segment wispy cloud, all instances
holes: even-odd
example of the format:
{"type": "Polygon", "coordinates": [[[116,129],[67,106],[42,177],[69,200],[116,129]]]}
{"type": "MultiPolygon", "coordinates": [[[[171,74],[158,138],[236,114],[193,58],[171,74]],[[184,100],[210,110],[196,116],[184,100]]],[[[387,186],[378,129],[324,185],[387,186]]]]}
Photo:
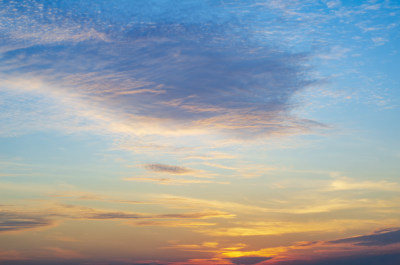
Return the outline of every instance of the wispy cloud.
{"type": "Polygon", "coordinates": [[[4,260],[11,261],[21,260],[25,260],[28,258],[21,255],[22,254],[15,250],[6,250],[0,249],[0,261],[4,260]]]}
{"type": "MultiPolygon", "coordinates": [[[[322,220],[318,221],[301,222],[287,221],[275,221],[267,222],[263,221],[255,222],[232,222],[232,225],[223,227],[209,228],[205,227],[200,229],[199,231],[209,235],[213,235],[233,237],[252,236],[280,235],[298,233],[305,233],[335,231],[346,229],[351,229],[354,225],[358,224],[358,227],[365,230],[375,226],[376,228],[380,223],[380,221],[372,220],[348,219],[344,219],[340,220],[330,220],[326,221],[322,220]]],[[[388,220],[385,221],[389,223],[388,220]]]]}
{"type": "Polygon", "coordinates": [[[394,229],[379,231],[373,234],[353,237],[347,238],[331,241],[329,241],[329,243],[336,244],[349,243],[360,246],[383,246],[387,245],[400,243],[400,229],[396,228],[397,229],[394,229]]]}
{"type": "MultiPolygon", "coordinates": [[[[243,137],[250,133],[255,136],[281,133],[303,133],[319,124],[288,114],[292,107],[291,96],[313,82],[306,77],[306,69],[303,64],[308,56],[304,54],[296,54],[248,41],[244,46],[240,40],[232,42],[230,37],[233,29],[239,29],[243,35],[239,39],[247,40],[247,29],[237,20],[237,25],[223,24],[224,16],[213,22],[200,16],[197,22],[181,20],[183,16],[177,10],[188,7],[184,3],[174,12],[177,17],[170,17],[175,21],[168,24],[162,23],[146,12],[137,17],[139,23],[131,23],[121,20],[119,30],[111,34],[107,26],[116,26],[108,18],[94,13],[84,29],[78,27],[81,18],[67,16],[63,11],[45,4],[11,3],[4,10],[6,24],[18,28],[22,28],[23,32],[10,28],[3,30],[8,39],[4,46],[13,46],[13,43],[26,42],[29,46],[4,53],[5,62],[1,68],[9,74],[3,76],[5,87],[12,90],[9,80],[13,76],[19,80],[26,80],[24,88],[43,96],[50,86],[55,100],[65,101],[65,97],[71,97],[99,108],[86,111],[76,106],[75,100],[70,100],[72,107],[79,110],[76,116],[86,117],[97,122],[112,120],[103,114],[118,106],[116,114],[122,122],[105,128],[119,128],[120,132],[137,135],[140,130],[147,135],[159,134],[164,135],[176,131],[180,134],[227,133],[235,137],[243,137]],[[18,17],[19,8],[30,8],[34,10],[47,9],[51,23],[33,13],[18,17]],[[27,72],[41,80],[42,84],[32,89],[27,72]],[[69,41],[82,43],[79,47],[63,47],[69,41]],[[30,48],[35,45],[52,46],[45,50],[30,48]],[[62,61],[52,60],[53,56],[67,58],[62,61]],[[137,126],[138,122],[147,126],[137,126]],[[27,21],[33,21],[30,27],[27,21]]],[[[133,11],[138,7],[127,4],[126,9],[133,11]]],[[[243,16],[239,11],[230,15],[243,16]]],[[[228,7],[217,5],[216,9],[228,7]]],[[[200,9],[208,8],[200,4],[200,9]]]]}
{"type": "Polygon", "coordinates": [[[53,213],[62,217],[77,219],[90,219],[107,220],[111,220],[148,219],[201,219],[224,218],[231,218],[235,216],[235,215],[227,212],[215,210],[202,211],[198,212],[193,211],[189,212],[174,213],[156,214],[131,212],[127,211],[111,211],[107,210],[75,205],[68,205],[62,204],[60,205],[56,205],[53,209],[53,213]]]}
{"type": "Polygon", "coordinates": [[[205,222],[201,222],[197,221],[197,222],[192,221],[172,220],[163,220],[159,221],[153,220],[149,220],[147,221],[128,222],[125,224],[130,224],[134,226],[147,226],[168,227],[188,227],[195,228],[193,227],[211,226],[215,226],[216,224],[217,223],[205,222]]]}
{"type": "Polygon", "coordinates": [[[208,184],[212,183],[217,184],[229,184],[229,182],[217,181],[211,180],[191,179],[181,179],[166,177],[156,178],[158,177],[125,177],[127,178],[122,178],[122,180],[129,181],[148,182],[152,182],[164,185],[173,185],[194,184],[208,184]]]}
{"type": "Polygon", "coordinates": [[[82,25],[79,21],[71,19],[63,21],[59,20],[62,11],[57,7],[39,3],[35,3],[28,1],[23,2],[10,2],[2,6],[0,24],[2,29],[7,28],[10,39],[17,42],[22,41],[29,44],[27,45],[46,44],[56,44],[68,42],[74,43],[91,40],[104,41],[108,41],[105,33],[97,31],[93,25],[86,24],[86,27],[82,27],[82,25]],[[39,14],[46,12],[51,21],[51,23],[39,14]],[[26,9],[30,11],[21,13],[21,9],[26,9]]]}
{"type": "Polygon", "coordinates": [[[61,259],[80,259],[87,258],[87,256],[82,254],[75,250],[61,248],[59,247],[51,246],[53,247],[48,247],[44,248],[45,250],[45,251],[49,252],[48,256],[61,259]]]}
{"type": "Polygon", "coordinates": [[[275,264],[282,265],[327,265],[334,264],[351,265],[355,264],[372,265],[378,264],[387,265],[397,264],[400,260],[400,255],[395,253],[379,254],[372,255],[367,253],[355,253],[349,255],[343,256],[337,257],[339,256],[334,256],[327,258],[320,258],[316,260],[305,259],[285,261],[278,262],[275,264]]]}
{"type": "Polygon", "coordinates": [[[332,181],[330,189],[335,190],[375,190],[396,191],[400,191],[400,187],[399,183],[387,181],[386,180],[374,181],[356,180],[349,178],[345,176],[338,176],[332,181]]]}
{"type": "Polygon", "coordinates": [[[214,226],[217,223],[211,222],[205,222],[202,220],[217,219],[229,219],[237,216],[232,213],[220,210],[205,209],[196,211],[168,211],[165,213],[149,213],[125,211],[119,211],[102,209],[78,205],[55,203],[47,203],[42,205],[36,205],[32,212],[22,211],[18,206],[8,207],[0,212],[0,233],[11,232],[21,232],[35,230],[44,230],[58,225],[66,220],[97,220],[120,221],[124,221],[127,225],[172,227],[178,225],[184,227],[214,226]]]}
{"type": "Polygon", "coordinates": [[[167,165],[163,164],[145,164],[144,166],[147,170],[159,173],[179,174],[185,174],[193,172],[194,170],[188,168],[176,166],[167,165]]]}
{"type": "Polygon", "coordinates": [[[11,211],[4,211],[4,210],[0,212],[0,233],[7,232],[18,232],[32,230],[39,230],[46,229],[55,225],[57,223],[46,216],[39,216],[35,214],[23,213],[11,211]]]}
{"type": "Polygon", "coordinates": [[[242,256],[244,257],[229,258],[229,259],[233,264],[242,265],[251,265],[260,263],[264,261],[269,260],[272,258],[270,257],[262,257],[242,256]]]}
{"type": "Polygon", "coordinates": [[[167,214],[159,215],[156,217],[161,218],[165,218],[194,219],[200,219],[219,218],[231,218],[236,216],[233,214],[228,213],[220,211],[206,211],[204,212],[193,213],[173,214],[167,214]]]}

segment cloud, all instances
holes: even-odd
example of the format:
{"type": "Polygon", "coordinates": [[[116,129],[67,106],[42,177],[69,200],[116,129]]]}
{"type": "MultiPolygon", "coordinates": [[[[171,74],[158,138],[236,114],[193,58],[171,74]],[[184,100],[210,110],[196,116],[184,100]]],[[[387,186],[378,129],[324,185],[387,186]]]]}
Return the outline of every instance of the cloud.
{"type": "Polygon", "coordinates": [[[11,232],[18,232],[47,229],[56,225],[65,220],[97,220],[120,221],[125,221],[125,224],[141,226],[190,227],[212,226],[216,224],[212,222],[205,222],[199,220],[214,219],[225,219],[237,217],[235,214],[219,210],[205,210],[180,212],[154,213],[141,213],[126,211],[116,211],[94,208],[78,205],[56,204],[52,203],[44,205],[36,206],[35,212],[29,213],[20,211],[18,208],[6,211],[0,211],[0,233],[11,232]]]}
{"type": "Polygon", "coordinates": [[[163,218],[177,218],[182,219],[180,218],[187,219],[200,219],[219,218],[229,218],[236,217],[234,216],[236,215],[225,212],[219,211],[214,210],[214,211],[195,212],[193,213],[173,214],[167,214],[159,215],[156,217],[163,218]]]}
{"type": "Polygon", "coordinates": [[[143,261],[121,261],[109,260],[85,259],[67,259],[51,257],[52,258],[37,258],[27,260],[5,260],[0,263],[3,265],[52,265],[56,264],[63,265],[117,265],[167,265],[167,263],[148,261],[149,262],[143,261]]]}
{"type": "Polygon", "coordinates": [[[380,37],[376,37],[372,38],[372,40],[378,47],[378,45],[382,45],[386,43],[388,40],[384,38],[380,37]]]}
{"type": "MultiPolygon", "coordinates": [[[[251,17],[242,17],[246,20],[240,23],[243,12],[237,12],[234,6],[218,4],[211,6],[194,2],[180,3],[174,9],[161,3],[157,5],[165,12],[135,3],[122,2],[118,4],[98,2],[91,10],[82,11],[80,4],[65,4],[74,12],[73,17],[61,8],[44,3],[27,2],[23,3],[8,3],[3,11],[5,21],[2,33],[5,37],[4,48],[3,84],[6,90],[14,91],[10,79],[25,81],[24,91],[29,90],[34,94],[39,94],[39,100],[33,103],[26,99],[15,106],[7,106],[14,114],[13,120],[23,119],[24,110],[14,111],[26,102],[39,111],[46,101],[48,90],[53,100],[64,102],[68,97],[83,101],[81,106],[73,100],[68,100],[70,104],[54,104],[54,112],[40,112],[44,116],[40,123],[30,123],[38,129],[51,127],[46,117],[51,116],[55,121],[67,112],[65,108],[76,109],[67,120],[71,122],[77,117],[86,117],[98,125],[93,127],[78,122],[73,127],[86,131],[85,125],[102,133],[111,131],[130,135],[174,135],[223,134],[241,138],[270,135],[306,133],[312,128],[321,128],[321,124],[291,115],[290,111],[295,104],[291,101],[292,96],[314,82],[307,77],[307,55],[293,53],[267,45],[248,34],[251,17]],[[111,17],[95,10],[107,7],[115,10],[120,17],[111,17]],[[33,76],[40,80],[42,84],[31,90],[32,85],[29,79],[33,76]],[[32,13],[20,13],[26,8],[34,10],[45,17],[32,13]],[[5,47],[14,47],[17,42],[26,44],[11,51],[5,47]],[[187,10],[191,10],[191,19],[187,15],[187,10]],[[81,22],[85,22],[83,28],[78,27],[81,22]],[[70,45],[71,41],[80,45],[70,45]],[[135,16],[135,22],[130,21],[135,16]]],[[[51,125],[61,130],[68,126],[55,123],[51,125]]],[[[16,123],[14,128],[21,132],[26,130],[16,123]]]]}
{"type": "Polygon", "coordinates": [[[51,247],[46,247],[45,250],[50,252],[50,256],[63,259],[81,259],[86,257],[86,255],[84,255],[74,250],[60,248],[60,247],[53,246],[51,247]]]}
{"type": "Polygon", "coordinates": [[[346,48],[338,46],[334,46],[332,47],[331,47],[329,52],[325,54],[321,54],[320,53],[319,58],[326,60],[340,60],[346,57],[347,55],[351,50],[348,48],[346,48]]]}
{"type": "Polygon", "coordinates": [[[179,166],[175,166],[163,164],[144,164],[143,166],[148,172],[149,176],[143,177],[139,177],[125,178],[125,180],[149,181],[160,182],[160,184],[173,184],[196,183],[222,183],[224,182],[210,181],[199,181],[195,180],[174,178],[164,177],[160,178],[154,177],[153,178],[151,173],[159,173],[169,175],[189,175],[195,178],[205,178],[209,179],[214,178],[215,174],[207,172],[203,170],[195,169],[179,166]]]}
{"type": "Polygon", "coordinates": [[[163,195],[153,201],[174,208],[186,208],[193,209],[206,207],[209,208],[227,210],[237,213],[249,215],[250,214],[257,215],[267,213],[273,214],[308,215],[351,209],[360,208],[380,208],[385,207],[388,211],[396,205],[384,201],[375,201],[364,199],[360,200],[348,199],[336,199],[322,198],[318,196],[312,198],[306,197],[307,198],[301,197],[297,199],[295,204],[293,201],[276,201],[268,206],[269,207],[249,204],[244,204],[235,202],[227,201],[210,200],[172,195],[163,195]],[[321,200],[325,200],[322,204],[321,200]]]}
{"type": "Polygon", "coordinates": [[[213,160],[232,159],[237,158],[232,154],[214,151],[203,155],[197,154],[189,155],[184,159],[202,160],[213,160]]]}
{"type": "Polygon", "coordinates": [[[7,232],[17,232],[31,230],[39,230],[47,228],[52,226],[56,223],[54,221],[45,216],[37,216],[30,214],[23,213],[10,211],[0,211],[0,233],[7,232]]]}
{"type": "MultiPolygon", "coordinates": [[[[296,116],[291,111],[299,105],[292,98],[315,81],[307,64],[311,54],[289,51],[297,45],[308,47],[309,36],[317,36],[330,53],[319,57],[344,59],[349,50],[330,36],[341,36],[340,26],[346,26],[367,12],[377,12],[380,4],[368,4],[361,6],[342,6],[339,1],[324,1],[328,7],[335,8],[335,13],[319,5],[305,5],[297,1],[285,3],[281,1],[241,3],[207,2],[185,1],[171,6],[169,1],[146,4],[126,1],[116,2],[96,1],[89,7],[79,2],[54,4],[31,1],[8,1],[1,10],[0,31],[3,41],[0,47],[3,63],[0,69],[4,76],[1,81],[5,87],[8,79],[25,80],[29,90],[32,75],[51,88],[39,87],[32,94],[39,94],[39,100],[32,102],[30,96],[23,98],[7,92],[15,90],[12,86],[5,88],[9,97],[4,108],[8,114],[0,117],[0,121],[7,125],[3,130],[27,134],[33,130],[90,131],[105,134],[112,133],[132,137],[137,146],[125,146],[125,149],[140,151],[141,147],[157,147],[174,144],[168,139],[157,140],[137,139],[146,136],[166,137],[171,136],[223,135],[242,140],[260,137],[308,133],[315,129],[326,128],[323,124],[296,116]],[[53,104],[49,105],[46,99],[49,91],[63,91],[50,100],[53,104]],[[341,13],[343,22],[334,27],[328,22],[335,21],[341,13]],[[57,104],[72,95],[74,99],[67,104],[57,104]],[[34,107],[34,112],[30,112],[20,106],[34,107]],[[19,100],[18,104],[9,104],[14,101],[19,100]],[[78,98],[83,104],[76,104],[78,98]]],[[[386,35],[371,37],[379,44],[388,39],[386,35]]]]}
{"type": "MultiPolygon", "coordinates": [[[[127,224],[141,226],[156,226],[175,227],[177,226],[188,227],[214,226],[215,222],[206,222],[202,220],[215,219],[228,219],[236,217],[236,214],[220,209],[211,209],[207,206],[193,208],[189,211],[185,210],[174,211],[168,210],[164,213],[159,211],[157,213],[147,212],[119,211],[90,207],[81,205],[65,204],[58,202],[48,202],[46,203],[32,206],[32,212],[27,212],[22,210],[16,206],[6,206],[7,210],[0,210],[0,233],[9,232],[21,232],[25,231],[46,229],[54,226],[66,220],[94,220],[123,221],[127,224]]],[[[165,204],[162,200],[140,201],[133,201],[119,200],[89,193],[89,201],[94,199],[113,203],[146,204],[161,205],[159,206],[170,208],[168,204],[165,204]]],[[[63,194],[59,197],[52,197],[52,199],[56,198],[70,201],[75,195],[81,203],[85,203],[88,199],[79,192],[74,192],[70,194],[63,194]]]]}
{"type": "Polygon", "coordinates": [[[328,8],[335,8],[341,5],[341,1],[339,0],[335,0],[331,1],[327,1],[326,4],[328,8]]]}
{"type": "Polygon", "coordinates": [[[0,20],[0,29],[7,32],[10,39],[15,41],[17,45],[20,41],[25,42],[25,45],[46,44],[53,44],[69,42],[74,43],[85,41],[107,41],[107,36],[102,32],[97,31],[90,23],[82,24],[79,21],[71,19],[62,21],[57,17],[62,15],[62,10],[55,6],[31,2],[33,1],[24,1],[22,2],[12,2],[4,3],[1,13],[0,20]],[[46,13],[50,21],[39,14],[44,12],[46,13]]]}
{"type": "Polygon", "coordinates": [[[159,173],[178,174],[183,174],[192,173],[194,170],[183,167],[167,165],[163,164],[147,164],[143,166],[150,171],[159,173]]]}
{"type": "Polygon", "coordinates": [[[379,10],[381,8],[381,4],[364,4],[362,7],[367,10],[379,10]]]}
{"type": "Polygon", "coordinates": [[[192,251],[206,252],[209,251],[218,251],[218,247],[219,243],[217,242],[204,242],[200,244],[177,244],[173,243],[168,246],[162,248],[167,249],[178,249],[192,251]]]}
{"type": "Polygon", "coordinates": [[[366,181],[354,180],[345,176],[338,176],[334,175],[332,176],[336,179],[331,183],[331,189],[334,190],[375,190],[396,191],[400,191],[400,187],[399,183],[386,181],[387,180],[375,181],[366,181]]]}
{"type": "Polygon", "coordinates": [[[390,265],[399,264],[400,260],[400,254],[396,254],[387,253],[389,254],[370,255],[362,253],[364,254],[358,254],[350,255],[342,257],[338,257],[336,256],[328,258],[315,260],[297,260],[285,261],[274,263],[280,265],[338,265],[336,264],[345,265],[377,265],[375,264],[384,265],[390,265]]]}
{"type": "Polygon", "coordinates": [[[91,219],[131,219],[144,218],[144,216],[143,215],[127,213],[123,212],[105,212],[101,213],[101,212],[99,213],[95,213],[86,215],[86,218],[91,219]]]}
{"type": "Polygon", "coordinates": [[[169,220],[164,220],[156,221],[150,220],[148,221],[140,221],[131,223],[127,223],[128,225],[130,224],[136,226],[148,226],[167,227],[194,227],[209,226],[213,226],[217,223],[203,222],[183,221],[179,220],[167,221],[169,220]]]}
{"type": "Polygon", "coordinates": [[[165,178],[145,177],[129,177],[127,178],[122,178],[123,180],[128,181],[150,182],[153,182],[164,185],[172,185],[193,184],[208,184],[212,183],[217,184],[229,184],[229,182],[225,182],[209,180],[189,179],[180,179],[164,177],[165,178]]]}
{"type": "Polygon", "coordinates": [[[152,220],[156,221],[161,220],[180,220],[197,220],[201,219],[224,218],[231,218],[235,217],[235,215],[224,211],[214,210],[192,211],[190,212],[166,213],[162,214],[148,213],[138,213],[126,211],[112,211],[81,206],[75,205],[62,205],[56,205],[52,210],[52,215],[66,218],[77,219],[111,220],[115,220],[146,219],[150,221],[152,220]]]}
{"type": "Polygon", "coordinates": [[[263,261],[265,261],[271,259],[271,257],[238,257],[234,258],[230,258],[227,260],[230,260],[233,264],[242,265],[250,265],[257,264],[263,261]]]}
{"type": "Polygon", "coordinates": [[[231,212],[241,213],[246,214],[265,212],[269,211],[269,209],[249,204],[243,204],[234,202],[203,199],[172,195],[166,194],[167,195],[156,196],[155,201],[172,208],[195,209],[207,208],[216,209],[227,210],[231,212]]]}
{"type": "Polygon", "coordinates": [[[185,261],[181,262],[173,262],[168,265],[198,265],[213,264],[225,265],[229,265],[233,264],[229,261],[225,259],[217,258],[202,259],[200,258],[196,259],[189,259],[185,261]]]}
{"type": "Polygon", "coordinates": [[[6,250],[0,249],[0,261],[7,260],[9,261],[13,260],[25,260],[26,258],[17,251],[15,250],[6,250]]]}
{"type": "Polygon", "coordinates": [[[262,221],[243,222],[237,221],[230,226],[211,228],[205,227],[200,229],[198,231],[208,235],[219,236],[237,237],[248,236],[260,236],[279,235],[301,233],[307,234],[308,233],[321,232],[336,231],[346,229],[350,229],[356,225],[361,229],[370,229],[372,225],[380,225],[381,220],[377,221],[353,219],[341,219],[319,220],[311,219],[313,220],[308,222],[282,221],[268,221],[270,222],[262,221]]]}
{"type": "Polygon", "coordinates": [[[396,228],[397,229],[394,229],[379,231],[376,233],[369,235],[359,236],[331,241],[328,242],[330,243],[336,244],[349,243],[360,246],[383,246],[393,244],[400,243],[400,229],[396,228]]]}
{"type": "Polygon", "coordinates": [[[215,211],[190,212],[181,213],[159,214],[145,214],[141,213],[121,212],[116,212],[101,210],[93,209],[86,207],[81,207],[67,206],[67,208],[71,207],[76,208],[77,212],[82,214],[76,218],[93,219],[109,220],[116,219],[199,219],[222,218],[231,218],[236,216],[226,212],[213,210],[215,211]]]}

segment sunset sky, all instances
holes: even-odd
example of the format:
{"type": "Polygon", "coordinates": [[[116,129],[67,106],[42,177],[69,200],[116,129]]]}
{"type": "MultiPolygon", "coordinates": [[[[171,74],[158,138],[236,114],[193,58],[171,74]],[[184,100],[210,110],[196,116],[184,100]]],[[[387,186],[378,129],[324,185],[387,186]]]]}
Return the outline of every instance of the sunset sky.
{"type": "Polygon", "coordinates": [[[400,0],[241,0],[68,0],[62,1],[0,0],[0,265],[214,265],[399,265],[400,259],[400,0]]]}

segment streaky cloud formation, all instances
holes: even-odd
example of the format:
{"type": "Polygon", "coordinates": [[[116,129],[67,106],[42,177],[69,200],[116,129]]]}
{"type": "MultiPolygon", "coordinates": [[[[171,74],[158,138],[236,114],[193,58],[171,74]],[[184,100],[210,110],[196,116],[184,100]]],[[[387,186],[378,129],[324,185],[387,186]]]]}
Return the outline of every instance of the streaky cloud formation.
{"type": "Polygon", "coordinates": [[[19,232],[29,230],[37,230],[46,229],[54,225],[54,221],[48,218],[42,216],[38,216],[33,214],[26,214],[17,212],[9,211],[0,211],[0,233],[7,232],[19,232]]]}
{"type": "Polygon", "coordinates": [[[263,261],[265,261],[271,259],[270,257],[238,257],[236,258],[232,258],[228,259],[234,264],[241,265],[250,265],[257,264],[263,261]]]}
{"type": "Polygon", "coordinates": [[[123,178],[123,180],[128,181],[149,182],[153,182],[164,185],[173,185],[194,184],[207,184],[211,183],[220,184],[229,184],[229,182],[224,182],[209,180],[189,179],[181,179],[165,177],[161,178],[149,177],[126,177],[128,178],[123,178]]]}
{"type": "Polygon", "coordinates": [[[351,243],[355,245],[364,246],[383,246],[393,244],[400,243],[400,229],[396,228],[398,229],[394,229],[379,231],[376,233],[369,235],[354,237],[342,239],[331,241],[329,243],[337,244],[346,243],[351,243]]]}
{"type": "Polygon", "coordinates": [[[57,203],[58,204],[45,205],[31,212],[22,212],[17,208],[12,208],[8,210],[1,210],[0,215],[1,219],[0,224],[0,233],[11,232],[20,232],[32,230],[45,230],[59,225],[61,221],[76,220],[95,220],[118,221],[126,220],[129,221],[134,220],[126,224],[132,225],[145,226],[170,226],[181,225],[184,227],[194,227],[215,225],[215,223],[197,221],[195,220],[216,219],[228,219],[233,218],[237,215],[225,211],[217,210],[188,211],[170,212],[162,214],[133,212],[129,211],[113,211],[77,205],[69,205],[57,203]]]}
{"type": "Polygon", "coordinates": [[[333,265],[337,264],[350,265],[373,265],[377,264],[388,265],[392,265],[397,264],[400,260],[400,254],[388,254],[374,255],[362,254],[360,255],[356,255],[352,256],[352,255],[344,257],[334,257],[329,259],[325,259],[313,261],[308,260],[306,261],[297,261],[279,262],[275,264],[284,265],[333,265]]]}
{"type": "Polygon", "coordinates": [[[193,172],[193,170],[187,168],[175,166],[160,164],[147,164],[143,166],[148,170],[155,172],[163,173],[176,174],[184,174],[193,172]]]}

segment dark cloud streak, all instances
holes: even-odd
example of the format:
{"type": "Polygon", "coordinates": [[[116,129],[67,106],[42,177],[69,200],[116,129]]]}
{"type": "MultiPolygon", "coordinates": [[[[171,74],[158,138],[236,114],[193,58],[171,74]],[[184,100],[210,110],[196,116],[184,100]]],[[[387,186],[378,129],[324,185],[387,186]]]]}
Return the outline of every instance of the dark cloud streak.
{"type": "Polygon", "coordinates": [[[45,217],[41,217],[28,214],[19,213],[15,212],[8,212],[2,211],[4,212],[0,212],[0,233],[5,232],[13,232],[29,230],[38,229],[44,228],[53,225],[53,221],[45,217]]]}
{"type": "Polygon", "coordinates": [[[395,229],[397,230],[393,230],[389,231],[385,230],[378,232],[374,234],[354,237],[341,239],[332,241],[329,241],[329,243],[338,244],[347,243],[351,243],[355,245],[362,246],[383,246],[393,244],[400,243],[400,229],[395,229]]]}
{"type": "Polygon", "coordinates": [[[395,253],[393,254],[369,255],[367,254],[353,255],[342,257],[333,257],[324,259],[312,260],[299,260],[279,262],[275,264],[280,265],[395,265],[400,264],[400,254],[395,253]]]}
{"type": "Polygon", "coordinates": [[[247,257],[243,257],[229,258],[230,261],[235,264],[240,265],[252,265],[257,264],[264,261],[272,259],[271,257],[253,257],[249,256],[247,257]]]}
{"type": "Polygon", "coordinates": [[[147,170],[160,173],[179,174],[183,174],[193,172],[193,170],[183,167],[167,165],[163,164],[147,164],[143,166],[147,169],[147,170]]]}

